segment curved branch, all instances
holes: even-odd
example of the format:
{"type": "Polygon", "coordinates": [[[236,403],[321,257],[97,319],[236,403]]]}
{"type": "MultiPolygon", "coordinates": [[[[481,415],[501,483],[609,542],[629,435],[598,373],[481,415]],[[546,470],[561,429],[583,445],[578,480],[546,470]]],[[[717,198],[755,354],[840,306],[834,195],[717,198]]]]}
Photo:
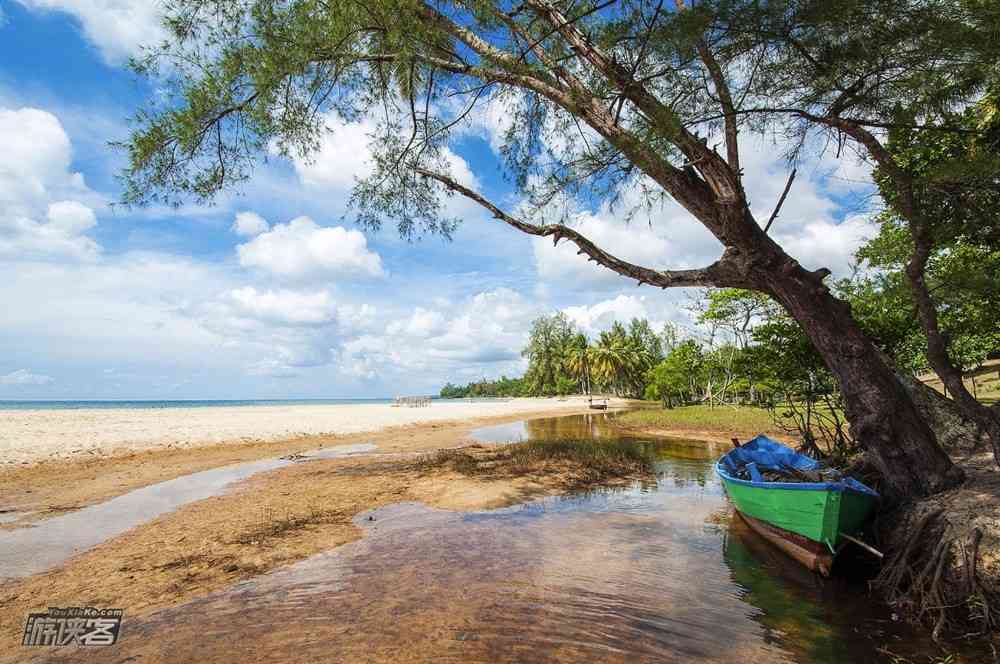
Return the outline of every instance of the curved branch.
{"type": "Polygon", "coordinates": [[[579,248],[577,253],[623,276],[636,280],[639,285],[648,284],[662,288],[699,286],[708,287],[748,287],[748,281],[740,276],[735,268],[726,261],[725,257],[704,268],[660,271],[631,263],[606,252],[576,230],[561,224],[536,225],[509,215],[488,199],[446,175],[416,166],[413,170],[418,174],[432,179],[440,183],[448,189],[469,199],[491,212],[495,218],[524,233],[539,237],[551,237],[555,246],[562,238],[572,242],[579,248]]]}
{"type": "MultiPolygon", "coordinates": [[[[646,116],[654,126],[670,131],[672,141],[692,163],[699,163],[699,170],[720,200],[732,203],[740,202],[744,198],[738,172],[733,170],[729,164],[684,127],[674,111],[666,106],[643,85],[634,79],[630,72],[588,39],[575,25],[571,25],[558,9],[546,0],[525,0],[527,4],[542,18],[557,28],[572,49],[621,90],[621,95],[629,100],[646,116]]],[[[668,182],[667,188],[675,198],[682,199],[684,195],[676,193],[668,182]]]]}

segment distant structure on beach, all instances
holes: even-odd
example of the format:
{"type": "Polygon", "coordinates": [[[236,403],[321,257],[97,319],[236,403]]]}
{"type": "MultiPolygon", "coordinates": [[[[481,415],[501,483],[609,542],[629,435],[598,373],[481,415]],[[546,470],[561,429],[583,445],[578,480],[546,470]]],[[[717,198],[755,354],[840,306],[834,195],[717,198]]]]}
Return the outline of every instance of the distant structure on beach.
{"type": "Polygon", "coordinates": [[[399,407],[403,406],[408,407],[425,407],[431,405],[431,397],[427,396],[411,396],[407,397],[401,396],[396,396],[392,405],[394,407],[399,407]]]}

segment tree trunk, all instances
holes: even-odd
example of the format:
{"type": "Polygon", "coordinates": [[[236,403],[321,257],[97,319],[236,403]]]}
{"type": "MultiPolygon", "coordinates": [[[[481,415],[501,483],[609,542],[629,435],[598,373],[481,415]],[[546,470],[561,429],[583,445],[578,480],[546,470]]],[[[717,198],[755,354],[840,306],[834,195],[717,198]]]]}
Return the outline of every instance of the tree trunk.
{"type": "Polygon", "coordinates": [[[934,433],[920,415],[911,397],[882,359],[878,350],[853,319],[848,304],[832,296],[822,282],[825,273],[809,272],[787,257],[779,275],[772,274],[763,286],[799,323],[839,383],[852,433],[883,477],[890,498],[899,499],[926,496],[954,486],[962,481],[963,475],[937,443],[934,433]]]}
{"type": "Polygon", "coordinates": [[[1000,418],[968,391],[964,383],[962,372],[953,362],[949,353],[947,340],[939,327],[936,308],[926,283],[926,266],[931,250],[931,242],[924,224],[910,222],[914,243],[914,251],[905,271],[918,314],[918,318],[927,340],[927,358],[933,370],[943,382],[946,394],[950,394],[965,416],[976,424],[989,440],[996,462],[1000,465],[1000,418]]]}

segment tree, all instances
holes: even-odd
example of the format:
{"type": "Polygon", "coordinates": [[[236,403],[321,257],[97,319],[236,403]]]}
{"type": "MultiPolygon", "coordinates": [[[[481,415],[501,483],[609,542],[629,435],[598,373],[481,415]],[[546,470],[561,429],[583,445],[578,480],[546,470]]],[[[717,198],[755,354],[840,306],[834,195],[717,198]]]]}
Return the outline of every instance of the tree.
{"type": "Polygon", "coordinates": [[[693,340],[686,340],[675,347],[665,359],[650,369],[647,375],[648,385],[647,398],[661,399],[665,407],[672,408],[675,404],[682,404],[692,401],[704,364],[704,358],[701,347],[693,340]]]}
{"type": "Polygon", "coordinates": [[[926,359],[964,414],[979,425],[991,441],[995,460],[1000,464],[1000,416],[977,400],[964,385],[963,370],[1000,348],[996,319],[1000,297],[1000,190],[1000,118],[996,95],[991,94],[976,106],[946,116],[952,124],[967,127],[970,133],[927,134],[903,127],[891,130],[887,147],[893,156],[894,168],[903,171],[906,176],[894,176],[891,168],[880,165],[875,178],[889,207],[881,216],[881,235],[860,254],[876,266],[899,271],[904,276],[925,341],[926,359]],[[913,210],[915,203],[907,199],[919,201],[919,210],[913,210]]]}
{"type": "Polygon", "coordinates": [[[575,336],[566,351],[565,360],[566,367],[577,382],[585,394],[591,394],[591,360],[592,350],[585,335],[581,333],[575,336]]]}
{"type": "MultiPolygon", "coordinates": [[[[757,93],[771,99],[744,111],[755,116],[757,126],[783,130],[798,137],[800,147],[811,130],[823,132],[842,149],[846,142],[876,165],[880,189],[894,213],[907,222],[913,245],[904,271],[927,342],[927,356],[966,414],[992,435],[995,456],[1000,463],[1000,419],[969,395],[962,382],[961,371],[949,360],[947,339],[940,332],[937,311],[926,281],[926,267],[934,246],[935,226],[944,218],[956,216],[958,200],[996,199],[996,159],[966,158],[960,179],[927,177],[926,150],[915,161],[900,142],[902,135],[925,145],[963,144],[971,137],[994,134],[997,129],[971,128],[959,117],[972,104],[996,105],[984,90],[997,83],[995,64],[1000,56],[1000,42],[995,38],[1000,12],[996,3],[979,0],[883,0],[875,3],[859,0],[825,3],[812,0],[779,0],[770,2],[719,3],[722,29],[740,34],[727,45],[736,52],[753,52],[760,55],[753,79],[757,93]]],[[[855,425],[863,444],[868,432],[855,425]]]]}
{"type": "Polygon", "coordinates": [[[521,355],[529,359],[529,366],[524,378],[533,394],[556,395],[560,378],[565,378],[564,370],[568,351],[576,335],[576,330],[565,314],[560,312],[550,316],[542,316],[534,320],[530,329],[528,343],[521,355]]]}
{"type": "MultiPolygon", "coordinates": [[[[926,495],[961,480],[909,397],[841,301],[822,283],[828,270],[808,271],[786,253],[752,214],[743,188],[739,141],[745,104],[756,104],[754,64],[760,58],[737,19],[743,9],[760,24],[774,17],[754,10],[786,3],[731,2],[672,8],[660,1],[622,0],[608,2],[531,0],[515,5],[485,0],[376,0],[328,3],[315,0],[172,0],[165,11],[172,38],[138,65],[146,73],[167,62],[167,105],[140,113],[127,149],[125,201],[135,203],[189,196],[204,200],[247,177],[263,150],[308,155],[315,149],[328,111],[346,118],[379,118],[373,137],[375,171],[359,181],[352,198],[358,222],[371,229],[391,220],[406,238],[431,232],[449,235],[457,223],[443,212],[444,195],[461,195],[485,208],[498,220],[525,234],[573,243],[589,259],[639,283],[657,287],[704,286],[743,288],[768,293],[798,321],[840,383],[854,430],[896,496],[926,495]],[[725,247],[719,260],[699,269],[666,269],[638,265],[613,256],[566,223],[535,223],[556,199],[615,200],[628,188],[643,195],[643,205],[669,196],[696,218],[725,247]],[[510,118],[503,167],[527,204],[519,217],[456,178],[450,167],[448,140],[486,103],[502,104],[510,118]],[[719,129],[721,154],[706,139],[719,129]]],[[[924,69],[937,68],[937,52],[922,53],[924,69]]]]}

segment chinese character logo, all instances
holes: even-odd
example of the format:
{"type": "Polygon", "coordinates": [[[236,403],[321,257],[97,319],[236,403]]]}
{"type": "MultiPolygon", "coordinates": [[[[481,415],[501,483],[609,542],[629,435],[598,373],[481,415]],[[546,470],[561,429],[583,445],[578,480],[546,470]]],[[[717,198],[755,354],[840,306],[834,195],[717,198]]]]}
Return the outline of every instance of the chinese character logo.
{"type": "Polygon", "coordinates": [[[23,646],[58,646],[71,645],[94,646],[111,646],[118,640],[124,610],[120,609],[101,609],[90,607],[80,607],[60,608],[50,607],[46,613],[31,613],[27,621],[22,642],[23,646]]]}

